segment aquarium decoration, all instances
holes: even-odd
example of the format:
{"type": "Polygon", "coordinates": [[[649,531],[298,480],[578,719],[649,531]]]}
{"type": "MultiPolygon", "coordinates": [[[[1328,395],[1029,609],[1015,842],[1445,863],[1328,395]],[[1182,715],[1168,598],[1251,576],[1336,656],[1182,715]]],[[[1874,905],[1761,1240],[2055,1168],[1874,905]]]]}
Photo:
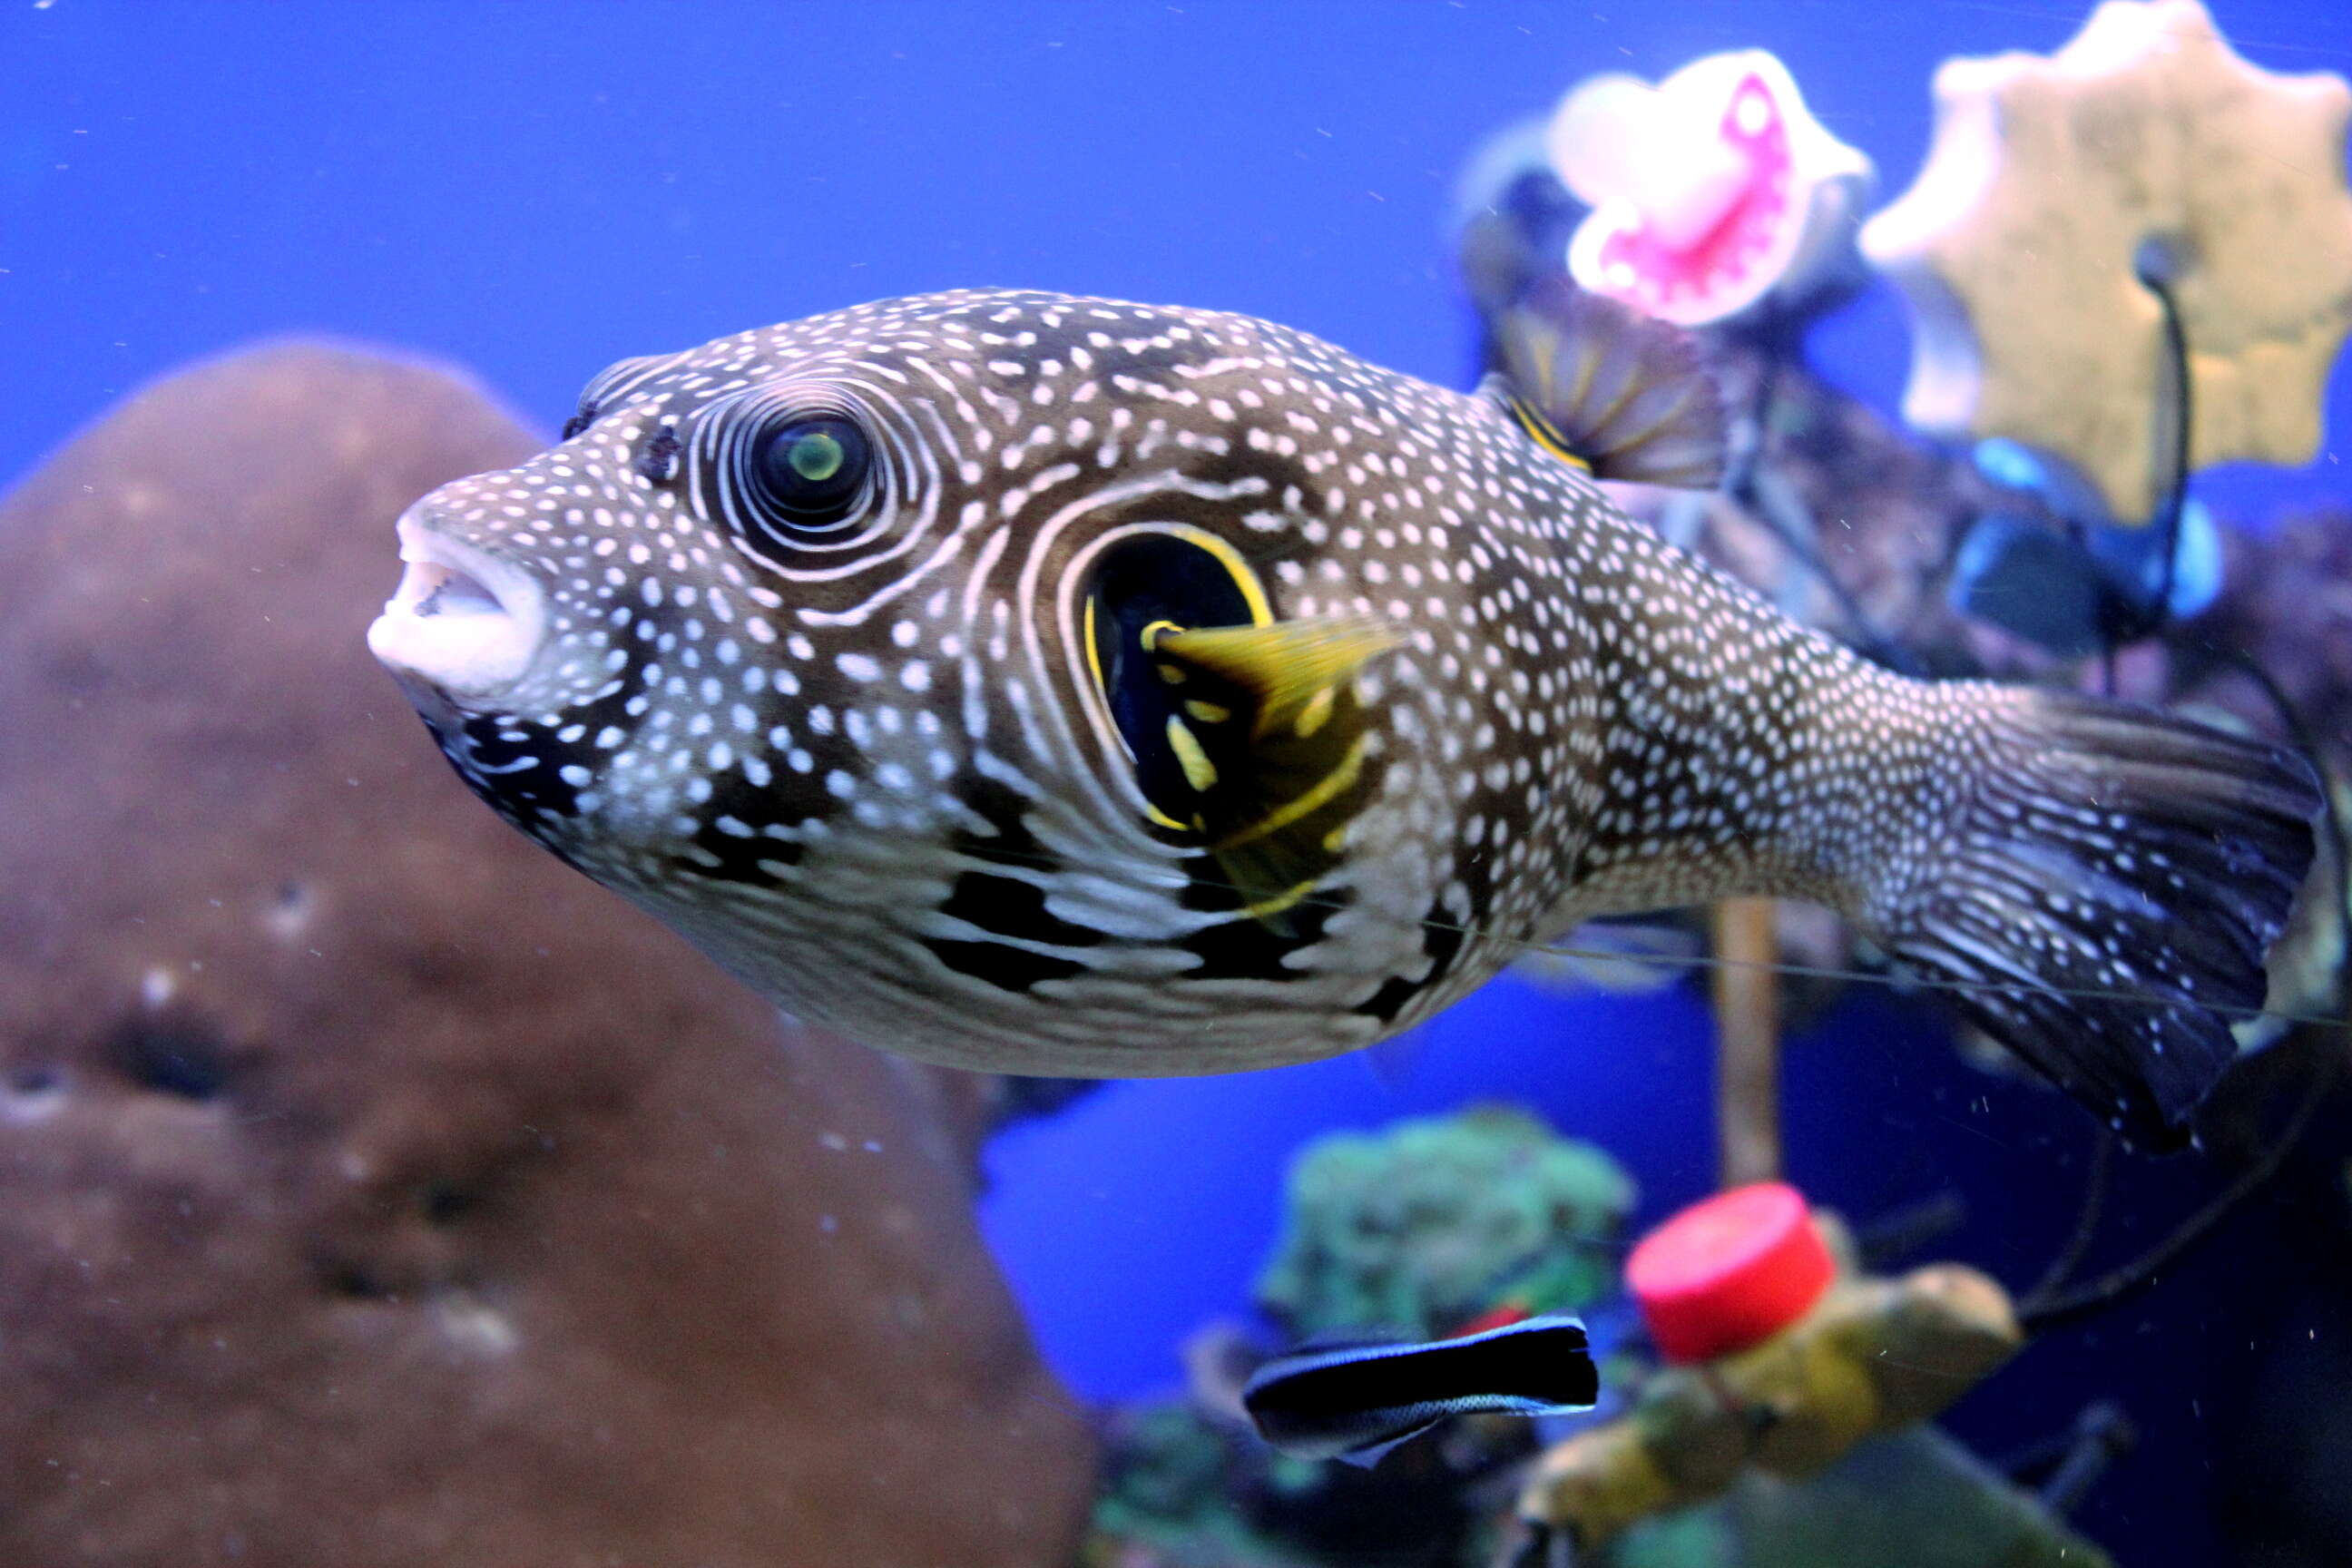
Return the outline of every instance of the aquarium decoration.
{"type": "Polygon", "coordinates": [[[2208,507],[2184,496],[2164,529],[2114,526],[2095,491],[2060,459],[2005,437],[1977,442],[1970,454],[1979,474],[2017,497],[2018,505],[1983,512],[1967,528],[1953,563],[1949,593],[1954,608],[2066,659],[2092,656],[2164,623],[2191,618],[2210,606],[2221,591],[2223,553],[2220,531],[2208,507]]]}
{"type": "Polygon", "coordinates": [[[1653,85],[1622,73],[1591,78],[1565,96],[1549,125],[1546,146],[1566,188],[1592,208],[1570,239],[1566,265],[1578,284],[1686,327],[1725,322],[1767,307],[1788,308],[1822,291],[1853,269],[1853,223],[1872,185],[1873,165],[1861,152],[1835,139],[1810,112],[1787,68],[1769,52],[1746,50],[1705,57],[1653,85]]]}
{"type": "MultiPolygon", "coordinates": [[[[1762,50],[1715,56],[1651,84],[1616,74],[1580,84],[1542,127],[1521,122],[1481,150],[1456,210],[1464,278],[1480,314],[1486,367],[1507,362],[1514,315],[1563,279],[1697,331],[1736,418],[1729,475],[1717,493],[1618,492],[1660,530],[1894,668],[2102,687],[2297,743],[2340,773],[2352,679],[2328,676],[2352,631],[2276,576],[2340,577],[2341,521],[2254,537],[2186,494],[2194,469],[2234,458],[2307,461],[2325,375],[2352,318],[2352,205],[2341,173],[2347,93],[2334,76],[2277,77],[2240,61],[2191,0],[2107,4],[2056,57],[1951,62],[1939,77],[1937,148],[1915,188],[1872,225],[1869,254],[1908,295],[1920,336],[1906,414],[1951,446],[1929,447],[1808,371],[1801,331],[1853,280],[1871,166],[1812,120],[1784,66],[1762,50]]],[[[2314,1067],[2235,1112],[2268,1127],[2188,1219],[2124,1264],[2078,1278],[2102,1221],[2116,1148],[2098,1136],[2074,1238],[2021,1295],[1956,1261],[1890,1274],[1864,1263],[1843,1226],[1783,1183],[1777,1059],[1785,1014],[1821,1005],[1832,984],[1785,968],[1850,972],[1864,961],[1836,921],[1746,899],[1693,918],[1589,925],[1536,965],[1546,979],[1634,993],[1714,953],[1720,1194],[1662,1225],[1612,1269],[1633,1184],[1608,1156],[1499,1108],[1318,1141],[1294,1164],[1281,1237],[1257,1289],[1265,1327],[1220,1326],[1190,1348],[1191,1394],[1160,1408],[1158,1443],[1221,1477],[1150,1521],[1114,1506],[1097,1518],[1106,1563],[1355,1563],[1369,1544],[1404,1562],[1542,1568],[2105,1566],[2065,1514],[2130,1435],[2114,1406],[2096,1404],[2038,1460],[1997,1469],[1927,1423],[2041,1333],[2128,1301],[2278,1171],[2327,1081],[2314,1067]],[[1373,1474],[1283,1457],[1254,1440],[1237,1394],[1254,1369],[1302,1344],[1371,1332],[1440,1342],[1551,1311],[1583,1315],[1603,1371],[1600,1409],[1537,1425],[1472,1415],[1401,1446],[1373,1474]],[[1484,1503],[1500,1476],[1517,1488],[1509,1508],[1484,1503]]],[[[2318,1017],[2342,1008],[2347,900],[2337,870],[2275,957],[2272,1005],[2318,1017]]],[[[2293,1034],[2267,1017],[2241,1030],[2248,1047],[2293,1034]]]]}
{"type": "Polygon", "coordinates": [[[1930,1419],[2014,1353],[2023,1338],[2007,1294],[1990,1278],[1955,1264],[1931,1265],[1894,1279],[1861,1274],[1835,1222],[1817,1220],[1792,1187],[1764,1184],[1735,1190],[1685,1210],[1643,1240],[1627,1263],[1627,1279],[1665,1364],[1636,1383],[1623,1414],[1580,1431],[1543,1453],[1518,1495],[1518,1518],[1539,1536],[1565,1539],[1580,1551],[1603,1545],[1639,1521],[1720,1495],[1750,1468],[1796,1479],[1820,1473],[1869,1437],[1930,1419]]]}
{"type": "Polygon", "coordinates": [[[2183,504],[2168,585],[2162,536],[2150,530],[2096,529],[2071,535],[2030,514],[1988,511],[1971,524],[1953,564],[1950,597],[1955,609],[2064,658],[2099,654],[2149,620],[2190,618],[2210,605],[2218,591],[2222,550],[2210,510],[2191,500],[2183,504]]]}
{"type": "Polygon", "coordinates": [[[1593,1145],[1562,1138],[1535,1117],[1513,1108],[1494,1107],[1397,1124],[1378,1133],[1334,1133],[1307,1145],[1290,1166],[1280,1238],[1255,1288],[1258,1305],[1271,1320],[1301,1339],[1378,1329],[1416,1338],[1454,1331],[1508,1297],[1528,1313],[1580,1309],[1612,1289],[1614,1243],[1634,1204],[1633,1180],[1613,1158],[1593,1145]]]}
{"type": "MultiPolygon", "coordinates": [[[[1937,146],[1912,190],[1865,227],[1864,247],[1911,297],[1919,334],[1908,410],[1917,418],[1924,387],[1968,392],[1969,417],[1924,423],[1969,445],[1923,453],[1880,416],[1808,372],[1790,293],[1698,324],[1736,420],[1731,469],[1719,493],[1628,498],[1665,535],[1740,576],[1789,613],[1834,630],[1870,659],[1901,670],[2075,683],[2163,704],[2210,687],[2233,722],[2260,734],[2326,733],[2270,699],[2288,695],[2263,670],[2221,679],[2210,636],[2193,647],[2156,635],[2200,616],[2241,614],[2224,584],[2251,556],[2187,487],[2195,468],[2238,456],[2304,461],[2316,442],[2320,388],[2352,316],[2352,202],[2342,175],[2347,92],[2340,77],[2269,74],[2239,59],[2190,0],[2106,5],[2058,56],[1949,61],[1940,77],[1937,146]],[[2067,419],[2121,440],[2113,450],[2069,436],[2067,419]]],[[[1738,83],[1752,76],[1800,145],[1821,146],[1783,67],[1759,50],[1696,61],[1654,88],[1622,75],[1591,79],[1565,97],[1547,131],[1551,180],[1528,167],[1524,127],[1496,143],[1464,197],[1503,196],[1465,219],[1464,262],[1495,354],[1510,310],[1493,302],[1506,288],[1524,297],[1563,273],[1608,289],[1594,263],[1606,232],[1685,238],[1710,211],[1727,235],[1745,220],[1728,136],[1738,83]],[[1590,204],[1564,250],[1553,242],[1580,197],[1590,204]]],[[[1818,1004],[1824,984],[1787,975],[1788,910],[1732,903],[1712,912],[1723,1179],[1738,1183],[1778,1174],[1777,1038],[1788,995],[1818,1004]]],[[[1553,975],[1632,989],[1624,972],[1675,967],[1674,946],[1583,930],[1544,962],[1553,975]]],[[[2284,1001],[2333,994],[2343,922],[2321,921],[2319,935],[2280,951],[2299,979],[2284,1001]]],[[[1858,962],[1849,936],[1811,929],[1800,967],[1850,971],[1858,962]]],[[[1861,187],[1851,163],[1825,183],[1850,196],[1861,187]]],[[[1659,311],[1663,294],[1620,294],[1659,311]]]]}
{"type": "Polygon", "coordinates": [[[2333,72],[2284,76],[2254,68],[2232,51],[2198,0],[2108,0],[2057,54],[1949,59],[1935,77],[1936,132],[1928,160],[1910,189],[1863,227],[1863,251],[1904,289],[1918,334],[1904,416],[1921,430],[1954,438],[2009,437],[2058,453],[2090,479],[2115,521],[2145,523],[2165,500],[2168,320],[2185,344],[2190,466],[2242,458],[2302,465],[2318,454],[2322,389],[2352,317],[2352,196],[2346,190],[2344,146],[2352,90],[2333,72]]]}
{"type": "Polygon", "coordinates": [[[1435,1342],[1487,1333],[1599,1306],[1616,1294],[1620,1236],[1636,1197],[1632,1180],[1613,1158],[1518,1110],[1494,1106],[1314,1140],[1292,1159],[1280,1231],[1257,1288],[1262,1324],[1212,1323],[1185,1347],[1189,1390],[1115,1413],[1088,1563],[1125,1568],[1271,1568],[1362,1563],[1377,1548],[1386,1559],[1476,1568],[1488,1560],[1501,1516],[1469,1489],[1472,1479],[1536,1452],[1535,1426],[1520,1415],[1469,1415],[1433,1436],[1413,1439],[1372,1469],[1290,1458],[1260,1441],[1242,1404],[1244,1386],[1290,1352],[1377,1337],[1435,1342]]]}
{"type": "Polygon", "coordinates": [[[1751,1347],[1788,1328],[1811,1310],[1837,1272],[1829,1247],[1800,1192],[1784,1183],[1768,1182],[1735,1187],[1685,1209],[1645,1237],[1627,1258],[1626,1281],[1659,1354],[1672,1363],[1700,1363],[1751,1347]]]}
{"type": "MultiPolygon", "coordinates": [[[[2105,1562],[2061,1517],[2125,1438],[2111,1411],[2059,1443],[2038,1495],[1922,1426],[2009,1359],[2024,1342],[2020,1313],[1998,1283],[1948,1262],[1890,1277],[1874,1273],[1843,1223],[1783,1184],[1748,1185],[1686,1207],[1644,1236],[1624,1259],[1623,1295],[1641,1327],[1613,1300],[1533,1288],[1548,1238],[1519,1225],[1546,1192],[1581,1191],[1607,1163],[1517,1112],[1474,1111],[1311,1144],[1294,1161],[1292,1192],[1314,1191],[1320,1232],[1410,1232],[1416,1243],[1402,1256],[1375,1246],[1328,1259],[1318,1274],[1354,1272],[1340,1328],[1301,1336],[1269,1310],[1269,1324],[1291,1350],[1243,1325],[1216,1325],[1188,1346],[1190,1392],[1113,1413],[1102,1493],[1086,1560],[1103,1568],[1330,1568],[1373,1560],[1454,1568],[1573,1568],[1885,1563],[1884,1555],[1802,1555],[1834,1537],[1883,1549],[1937,1517],[1970,1520],[1969,1531],[1922,1542],[1916,1562],[1961,1568],[2105,1562]],[[1466,1343],[1532,1311],[1580,1304],[1603,1362],[1603,1405],[1539,1426],[1516,1415],[1468,1415],[1377,1456],[1378,1470],[1289,1458],[1253,1434],[1237,1393],[1289,1365],[1322,1362],[1367,1333],[1372,1300],[1423,1302],[1466,1343]],[[1482,1205],[1457,1201],[1460,1179],[1472,1176],[1496,1195],[1482,1205]],[[1875,1494],[1883,1522],[1857,1531],[1851,1516],[1875,1494]],[[1383,1175],[1401,1175],[1402,1201],[1380,1199],[1383,1175]],[[1459,1282],[1492,1268],[1499,1283],[1474,1291],[1459,1282]],[[1417,1291],[1390,1290],[1400,1272],[1421,1279],[1417,1291]]],[[[1556,1208],[1549,1247],[1583,1257],[1582,1217],[1556,1208]]]]}
{"type": "Polygon", "coordinates": [[[2113,1568],[2108,1555],[2071,1526],[2042,1493],[2016,1484],[1933,1426],[1916,1426],[1864,1441],[1822,1471],[1795,1481],[1759,1469],[1747,1470],[1715,1501],[1635,1524],[1593,1558],[1611,1568],[2113,1568]]]}

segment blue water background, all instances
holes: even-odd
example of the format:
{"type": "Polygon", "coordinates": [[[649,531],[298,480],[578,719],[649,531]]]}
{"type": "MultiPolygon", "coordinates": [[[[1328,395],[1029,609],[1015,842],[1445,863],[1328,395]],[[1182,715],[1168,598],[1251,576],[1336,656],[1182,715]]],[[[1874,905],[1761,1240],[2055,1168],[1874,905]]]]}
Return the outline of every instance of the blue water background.
{"type": "MultiPolygon", "coordinates": [[[[1829,127],[1877,159],[1885,196],[1906,186],[1928,142],[1928,76],[1947,55],[2056,47],[2083,19],[2076,5],[1681,0],[1679,4],[184,4],[165,0],[0,0],[0,478],[12,478],[145,377],[264,334],[327,331],[459,361],[548,431],[604,363],[865,299],[973,283],[1033,286],[1248,310],[1316,331],[1383,363],[1454,384],[1468,370],[1468,321],[1449,269],[1444,217],[1460,162],[1483,136],[1601,68],[1658,76],[1702,52],[1759,45],[1780,54],[1829,127]]],[[[1354,1059],[1243,1078],[1117,1086],[995,1146],[984,1220],[1051,1360],[1086,1396],[1119,1397],[1172,1382],[1176,1342],[1209,1317],[1238,1311],[1274,1229],[1281,1166],[1305,1137],[1496,1097],[1525,1102],[1627,1160],[1654,1218],[1712,1183],[1706,1016],[1698,998],[1570,1001],[1508,978],[1432,1025],[1385,1079],[1354,1059]]],[[[2021,1282],[2059,1246],[2080,1173],[2085,1124],[2053,1096],[1960,1068],[1916,1015],[1885,998],[1857,1000],[1792,1047],[1785,1089],[1794,1175],[1863,1218],[1949,1190],[1971,1205],[1948,1250],[2021,1282]]],[[[1992,1450],[2059,1427],[2086,1398],[2121,1394],[2148,1434],[2145,1447],[2092,1504],[2089,1523],[2131,1561],[2206,1561],[2208,1443],[2261,1342],[2303,1333],[2310,1307],[2274,1261],[2303,1220],[2265,1209],[2142,1306],[2046,1345],[1961,1408],[1957,1426],[1992,1450]]],[[[2352,69],[2352,7],[2328,0],[2236,0],[2217,10],[2245,55],[2274,69],[2352,69]]],[[[2330,395],[2329,452],[2308,471],[2220,470],[2200,483],[2222,516],[2250,520],[2347,497],[2352,373],[2340,366],[2330,395]]],[[[1891,410],[1909,353],[1902,312],[1882,287],[1815,331],[1813,359],[1832,380],[1891,410]]],[[[2114,1247],[2147,1240],[2206,1189],[2205,1172],[2131,1164],[2114,1247]]]]}

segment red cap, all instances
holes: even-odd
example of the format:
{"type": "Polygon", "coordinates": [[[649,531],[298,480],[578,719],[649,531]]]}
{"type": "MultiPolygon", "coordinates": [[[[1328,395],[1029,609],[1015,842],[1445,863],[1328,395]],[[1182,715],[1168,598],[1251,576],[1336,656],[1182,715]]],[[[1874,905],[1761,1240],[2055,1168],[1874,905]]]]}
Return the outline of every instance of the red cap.
{"type": "Polygon", "coordinates": [[[1625,1277],[1658,1350],[1671,1363],[1690,1363],[1728,1354],[1758,1344],[1803,1317],[1832,1281],[1834,1265],[1801,1193],[1783,1183],[1761,1183],[1729,1190],[1683,1210],[1641,1240],[1628,1258],[1625,1277]]]}

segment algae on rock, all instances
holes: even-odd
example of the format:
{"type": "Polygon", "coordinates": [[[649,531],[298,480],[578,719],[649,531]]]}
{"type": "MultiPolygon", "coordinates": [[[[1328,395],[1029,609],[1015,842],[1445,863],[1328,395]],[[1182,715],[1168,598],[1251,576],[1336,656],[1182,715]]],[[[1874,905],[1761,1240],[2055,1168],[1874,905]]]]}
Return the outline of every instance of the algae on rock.
{"type": "Polygon", "coordinates": [[[1510,1108],[1483,1108],[1451,1116],[1404,1121],[1379,1133],[1333,1133],[1308,1146],[1290,1167],[1282,1236],[1255,1289],[1260,1307],[1300,1336],[1375,1329],[1420,1335],[1445,1332],[1492,1306],[1502,1290],[1533,1310],[1570,1310],[1614,1289],[1613,1244],[1635,1200],[1635,1184],[1619,1163],[1597,1146],[1560,1137],[1535,1117],[1510,1108]]]}
{"type": "Polygon", "coordinates": [[[1751,1471],[1722,1500],[1645,1522],[1612,1545],[1604,1559],[1609,1568],[1876,1568],[1899,1562],[1906,1568],[2111,1568],[2111,1559],[2026,1491],[1995,1473],[1943,1432],[1924,1426],[1872,1440],[1822,1474],[1794,1483],[1751,1471]]]}

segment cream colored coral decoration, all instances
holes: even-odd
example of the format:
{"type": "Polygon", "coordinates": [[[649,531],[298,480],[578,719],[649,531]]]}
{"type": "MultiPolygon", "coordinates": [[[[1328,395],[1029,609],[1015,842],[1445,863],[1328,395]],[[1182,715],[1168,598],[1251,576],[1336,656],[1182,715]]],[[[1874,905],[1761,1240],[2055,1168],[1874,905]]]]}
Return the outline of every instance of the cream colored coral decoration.
{"type": "Polygon", "coordinates": [[[2346,185],[2346,131],[2352,89],[2335,73],[2287,76],[2259,69],[2234,54],[2198,0],[2108,0],[2057,54],[1948,59],[1934,79],[1937,120],[1930,155],[1912,188],[1864,227],[1863,250],[1903,288],[1914,310],[1918,341],[1904,414],[1916,427],[1946,437],[2008,437],[2050,451],[2080,468],[2122,521],[2144,522],[2158,502],[2166,456],[2158,449],[2165,353],[2160,300],[2135,271],[2142,255],[2168,268],[2189,350],[2193,466],[2242,458],[2301,465],[2318,454],[2325,380],[2352,319],[2352,197],[2346,185]]]}

